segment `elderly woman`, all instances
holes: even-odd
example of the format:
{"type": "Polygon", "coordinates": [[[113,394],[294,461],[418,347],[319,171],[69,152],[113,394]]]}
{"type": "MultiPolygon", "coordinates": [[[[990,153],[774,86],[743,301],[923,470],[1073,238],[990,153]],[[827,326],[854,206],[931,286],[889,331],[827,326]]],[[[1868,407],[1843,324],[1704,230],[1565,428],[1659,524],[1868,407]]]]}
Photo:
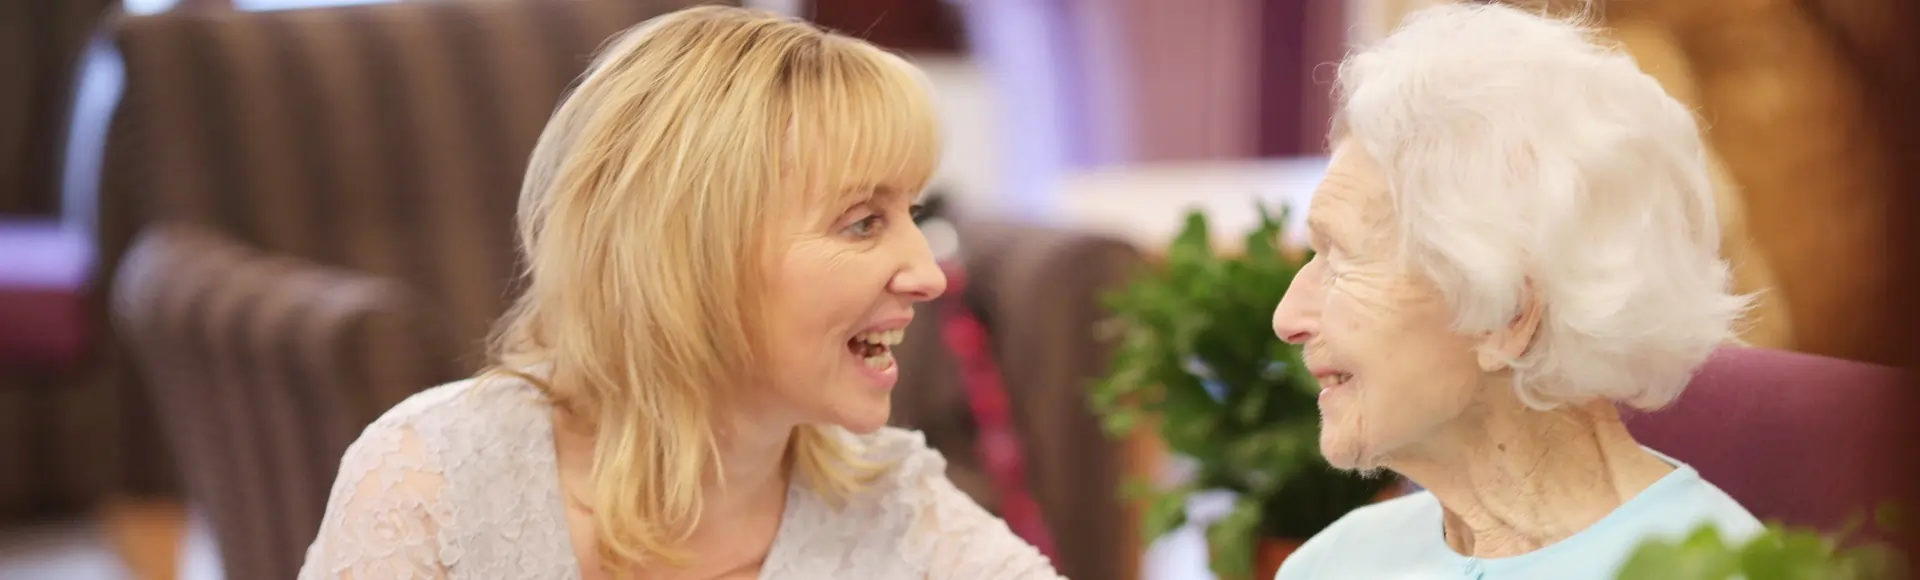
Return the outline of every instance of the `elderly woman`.
{"type": "Polygon", "coordinates": [[[538,142],[521,197],[519,224],[527,269],[526,289],[500,327],[492,372],[425,391],[385,413],[349,449],[300,578],[386,579],[1057,578],[1046,559],[946,480],[943,459],[915,433],[885,427],[898,374],[891,349],[913,318],[913,304],[942,294],[946,283],[911,215],[937,158],[937,132],[926,82],[909,64],[864,42],[824,32],[805,23],[740,9],[703,6],[653,19],[612,42],[558,109],[538,142]]]}
{"type": "Polygon", "coordinates": [[[1761,526],[1749,512],[1686,465],[1637,443],[1622,424],[1617,403],[1650,410],[1675,400],[1708,353],[1730,340],[1749,300],[1729,293],[1728,266],[1717,254],[1716,216],[1696,118],[1621,53],[1595,43],[1588,29],[1497,5],[1450,5],[1419,12],[1380,45],[1348,58],[1338,70],[1339,107],[1331,166],[1308,211],[1313,260],[1300,272],[1273,316],[1277,335],[1304,348],[1304,358],[1320,385],[1321,451],[1333,466],[1354,471],[1391,470],[1425,487],[1425,491],[1355,511],[1307,542],[1282,568],[1280,580],[1368,578],[1608,579],[1639,542],[1713,523],[1727,536],[1754,534],[1761,526]]]}

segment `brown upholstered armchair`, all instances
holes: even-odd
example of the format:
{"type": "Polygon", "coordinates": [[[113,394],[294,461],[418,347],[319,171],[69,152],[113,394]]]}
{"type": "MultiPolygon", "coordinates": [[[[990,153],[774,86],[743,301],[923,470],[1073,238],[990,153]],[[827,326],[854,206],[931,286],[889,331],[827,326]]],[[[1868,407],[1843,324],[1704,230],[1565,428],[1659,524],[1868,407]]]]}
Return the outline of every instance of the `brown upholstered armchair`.
{"type": "Polygon", "coordinates": [[[292,578],[318,525],[327,490],[345,446],[367,421],[407,393],[469,373],[478,364],[479,340],[504,303],[513,263],[511,218],[525,159],[560,95],[604,40],[625,27],[695,0],[572,0],[568,1],[410,2],[327,9],[243,13],[182,11],[124,20],[115,38],[125,59],[125,92],[109,133],[98,202],[101,258],[112,288],[118,337],[130,343],[158,408],[161,430],[175,453],[186,498],[212,524],[230,578],[292,578]]]}
{"type": "MultiPolygon", "coordinates": [[[[419,2],[295,12],[168,16],[129,20],[119,38],[127,58],[127,93],[111,139],[102,228],[131,240],[113,287],[115,319],[144,371],[193,507],[211,521],[229,578],[290,578],[314,534],[341,454],[366,423],[400,399],[422,388],[468,375],[479,367],[481,338],[504,307],[514,266],[511,220],[525,159],[555,102],[601,41],[621,28],[691,0],[573,0],[564,2],[419,2]]],[[[1025,227],[979,224],[963,227],[982,316],[991,325],[1015,405],[1016,427],[1030,447],[1032,486],[1059,543],[1061,571],[1076,578],[1122,578],[1116,543],[1124,528],[1116,490],[1118,448],[1101,436],[1078,392],[1104,365],[1103,349],[1092,337],[1096,293],[1123,275],[1138,258],[1120,242],[1025,227]]],[[[896,421],[921,428],[950,459],[952,476],[989,508],[997,503],[976,475],[970,419],[930,325],[919,325],[902,349],[909,377],[897,400],[896,421]]]]}

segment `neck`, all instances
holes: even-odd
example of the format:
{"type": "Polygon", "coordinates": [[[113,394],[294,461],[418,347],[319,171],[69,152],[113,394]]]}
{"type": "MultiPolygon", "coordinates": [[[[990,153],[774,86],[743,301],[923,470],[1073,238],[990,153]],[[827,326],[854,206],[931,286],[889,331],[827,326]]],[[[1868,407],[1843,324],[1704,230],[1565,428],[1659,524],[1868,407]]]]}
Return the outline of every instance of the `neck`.
{"type": "MultiPolygon", "coordinates": [[[[722,430],[719,440],[719,466],[701,482],[704,501],[701,529],[712,528],[706,523],[742,521],[744,514],[780,513],[785,500],[789,478],[787,452],[792,426],[738,419],[732,428],[722,430]]],[[[556,409],[556,450],[563,479],[571,494],[583,502],[594,459],[595,433],[571,413],[556,409]]]]}
{"type": "Polygon", "coordinates": [[[1462,554],[1486,558],[1520,555],[1550,545],[1586,529],[1672,470],[1672,466],[1642,449],[1625,428],[1614,405],[1603,401],[1539,411],[1523,406],[1505,383],[1482,391],[1495,394],[1479,403],[1429,443],[1388,460],[1385,465],[1432,492],[1445,511],[1443,527],[1448,545],[1462,554]]]}
{"type": "Polygon", "coordinates": [[[724,431],[720,439],[720,477],[710,477],[705,481],[708,513],[712,516],[729,517],[746,512],[764,510],[769,503],[779,504],[784,502],[789,480],[788,452],[793,426],[789,424],[742,419],[735,422],[735,426],[724,431]]]}

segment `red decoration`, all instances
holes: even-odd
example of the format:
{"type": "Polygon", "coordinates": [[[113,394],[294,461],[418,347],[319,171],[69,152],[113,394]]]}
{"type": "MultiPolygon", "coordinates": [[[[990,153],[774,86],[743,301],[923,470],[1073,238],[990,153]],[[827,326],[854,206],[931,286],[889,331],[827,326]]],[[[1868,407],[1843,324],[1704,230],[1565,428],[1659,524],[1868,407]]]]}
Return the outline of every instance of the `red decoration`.
{"type": "Polygon", "coordinates": [[[1015,428],[1004,380],[993,355],[987,330],[964,300],[967,278],[963,268],[949,262],[943,266],[948,280],[948,291],[937,304],[941,316],[940,329],[944,341],[957,360],[967,398],[978,426],[978,449],[992,485],[1001,499],[1001,515],[1011,530],[1050,558],[1054,556],[1054,545],[1037,503],[1027,486],[1026,458],[1015,428]]]}

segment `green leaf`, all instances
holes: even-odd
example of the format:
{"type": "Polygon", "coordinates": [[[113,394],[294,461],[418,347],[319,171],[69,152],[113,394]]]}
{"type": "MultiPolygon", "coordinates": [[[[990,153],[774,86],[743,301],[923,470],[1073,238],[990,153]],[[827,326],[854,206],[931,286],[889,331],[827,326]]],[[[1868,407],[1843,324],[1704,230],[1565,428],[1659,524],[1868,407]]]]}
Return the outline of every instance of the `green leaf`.
{"type": "Polygon", "coordinates": [[[1836,538],[1843,539],[1853,537],[1861,528],[1864,522],[1864,516],[1859,513],[1853,513],[1836,528],[1837,531],[1832,535],[1836,538]]]}
{"type": "MultiPolygon", "coordinates": [[[[1270,214],[1264,205],[1256,203],[1255,208],[1261,218],[1259,226],[1245,238],[1243,251],[1249,264],[1270,264],[1278,261],[1278,244],[1279,223],[1270,214]]],[[[1284,208],[1281,215],[1285,215],[1284,208]]]]}
{"type": "MultiPolygon", "coordinates": [[[[1152,417],[1167,447],[1199,464],[1192,489],[1222,489],[1237,492],[1246,506],[1239,524],[1253,537],[1262,530],[1283,529],[1292,535],[1310,536],[1351,509],[1368,503],[1386,483],[1331,469],[1318,454],[1317,386],[1303,365],[1298,347],[1281,342],[1271,329],[1272,314],[1305,261],[1281,246],[1288,208],[1253,205],[1260,218],[1258,226],[1243,234],[1246,245],[1236,254],[1217,253],[1205,214],[1192,211],[1157,265],[1140,268],[1125,285],[1103,295],[1100,303],[1110,317],[1095,330],[1115,346],[1107,375],[1089,384],[1088,403],[1110,436],[1122,436],[1152,417]],[[1209,380],[1225,388],[1212,391],[1186,367],[1189,360],[1204,360],[1209,368],[1209,380]]],[[[1166,507],[1146,529],[1163,529],[1174,511],[1166,507]]],[[[1233,540],[1222,538],[1229,548],[1222,557],[1232,556],[1233,540]]]]}
{"type": "Polygon", "coordinates": [[[1759,559],[1747,559],[1744,568],[1750,580],[1805,580],[1824,579],[1829,577],[1828,571],[1833,567],[1833,551],[1831,543],[1814,531],[1785,529],[1780,533],[1777,549],[1760,552],[1767,557],[1759,559]]]}
{"type": "Polygon", "coordinates": [[[1684,575],[1676,572],[1688,568],[1688,556],[1682,548],[1675,544],[1661,543],[1648,543],[1640,546],[1629,556],[1616,575],[1619,580],[1634,580],[1652,578],[1659,578],[1671,580],[1720,580],[1722,579],[1703,575],[1684,575]]]}
{"type": "Polygon", "coordinates": [[[1148,506],[1142,525],[1145,540],[1150,541],[1176,529],[1185,524],[1187,520],[1186,507],[1194,490],[1187,487],[1181,487],[1159,493],[1148,506]]]}
{"type": "Polygon", "coordinates": [[[1210,554],[1210,569],[1223,580],[1243,580],[1251,578],[1255,561],[1255,552],[1259,539],[1257,531],[1262,512],[1258,503],[1248,498],[1236,498],[1233,510],[1210,526],[1206,532],[1210,554]]]}
{"type": "Polygon", "coordinates": [[[1197,210],[1189,211],[1184,227],[1167,250],[1167,259],[1170,266],[1177,268],[1190,265],[1208,263],[1212,253],[1209,227],[1204,213],[1197,210]]]}
{"type": "Polygon", "coordinates": [[[1888,547],[1879,545],[1869,545],[1849,549],[1842,560],[1846,565],[1845,573],[1852,579],[1861,580],[1889,580],[1909,577],[1909,573],[1900,552],[1888,547]]]}
{"type": "Polygon", "coordinates": [[[1906,563],[1899,553],[1884,546],[1868,545],[1838,551],[1834,539],[1816,531],[1771,524],[1761,533],[1738,545],[1728,546],[1710,524],[1697,529],[1685,539],[1677,542],[1656,538],[1643,542],[1627,560],[1615,577],[1622,579],[1658,578],[1681,580],[1719,580],[1733,578],[1749,580],[1889,580],[1905,576],[1906,563]]]}

